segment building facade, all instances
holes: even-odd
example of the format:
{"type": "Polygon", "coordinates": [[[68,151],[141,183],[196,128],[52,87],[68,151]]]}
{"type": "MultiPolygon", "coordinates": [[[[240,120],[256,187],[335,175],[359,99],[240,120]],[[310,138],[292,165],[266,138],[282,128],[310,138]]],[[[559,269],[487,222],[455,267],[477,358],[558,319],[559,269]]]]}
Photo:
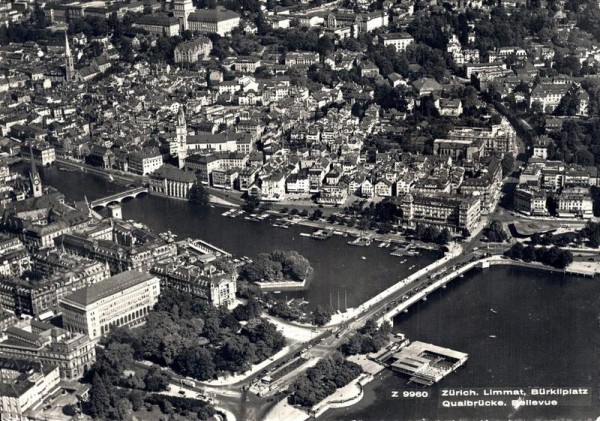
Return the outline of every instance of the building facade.
{"type": "Polygon", "coordinates": [[[63,313],[63,324],[68,331],[84,333],[95,341],[116,327],[135,327],[144,323],[149,313],[158,300],[160,292],[160,281],[157,277],[130,269],[98,283],[80,289],[60,300],[63,313]]]}
{"type": "Polygon", "coordinates": [[[200,60],[208,57],[212,49],[212,41],[206,37],[201,36],[189,41],[187,41],[180,44],[175,48],[174,55],[175,63],[195,63],[200,60]]]}
{"type": "Polygon", "coordinates": [[[141,175],[147,175],[159,169],[163,164],[163,158],[158,150],[142,150],[144,151],[134,152],[129,154],[128,163],[129,171],[141,175]]]}
{"type": "Polygon", "coordinates": [[[384,47],[391,46],[398,52],[402,52],[406,50],[408,46],[414,43],[414,38],[409,34],[405,32],[400,33],[391,33],[380,35],[380,41],[384,47]]]}
{"type": "Polygon", "coordinates": [[[47,366],[55,366],[59,368],[59,377],[64,380],[75,380],[80,379],[96,360],[95,345],[86,334],[68,332],[52,325],[34,320],[23,320],[16,325],[8,328],[4,333],[5,338],[0,343],[0,353],[16,358],[39,362],[47,366]]]}
{"type": "Polygon", "coordinates": [[[229,308],[234,304],[237,287],[236,276],[214,270],[204,270],[194,265],[184,265],[178,264],[174,262],[161,263],[154,266],[151,272],[161,279],[161,288],[169,288],[188,293],[192,295],[206,300],[216,307],[222,307],[229,308]]]}
{"type": "Polygon", "coordinates": [[[26,414],[27,410],[36,408],[51,394],[58,392],[60,379],[58,367],[54,366],[45,367],[38,363],[33,363],[28,361],[16,360],[12,358],[0,358],[0,418],[4,421],[21,421],[30,419],[26,414]]]}
{"type": "Polygon", "coordinates": [[[224,37],[240,25],[240,15],[232,11],[211,10],[203,9],[199,9],[189,14],[187,21],[187,28],[193,32],[208,33],[214,33],[224,37]]]}
{"type": "Polygon", "coordinates": [[[161,195],[183,199],[189,199],[191,190],[196,182],[196,175],[191,171],[184,171],[170,165],[165,165],[160,168],[150,175],[149,190],[150,194],[161,195]]]}
{"type": "Polygon", "coordinates": [[[401,206],[405,222],[408,226],[413,228],[420,224],[432,226],[436,226],[440,228],[447,228],[455,232],[465,231],[470,232],[474,231],[481,219],[481,207],[479,197],[468,197],[450,194],[440,194],[435,196],[415,194],[409,194],[404,196],[401,202],[401,206]]]}

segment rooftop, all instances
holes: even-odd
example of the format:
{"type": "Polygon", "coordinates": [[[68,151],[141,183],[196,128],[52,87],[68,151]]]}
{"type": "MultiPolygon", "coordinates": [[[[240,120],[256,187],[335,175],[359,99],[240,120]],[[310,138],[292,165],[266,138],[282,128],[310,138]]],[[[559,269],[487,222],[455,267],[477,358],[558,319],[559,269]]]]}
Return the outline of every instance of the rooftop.
{"type": "Polygon", "coordinates": [[[65,297],[63,301],[68,301],[85,306],[90,305],[102,299],[123,291],[154,278],[154,276],[133,270],[129,270],[116,275],[107,279],[80,289],[65,297]]]}

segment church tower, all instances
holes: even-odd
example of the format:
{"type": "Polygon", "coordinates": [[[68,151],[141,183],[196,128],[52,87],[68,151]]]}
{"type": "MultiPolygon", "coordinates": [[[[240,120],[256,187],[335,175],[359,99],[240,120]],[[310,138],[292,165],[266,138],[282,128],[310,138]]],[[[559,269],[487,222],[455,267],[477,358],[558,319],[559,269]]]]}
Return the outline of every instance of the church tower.
{"type": "Polygon", "coordinates": [[[189,29],[188,24],[188,18],[191,13],[195,11],[195,8],[192,0],[173,0],[173,14],[179,21],[182,31],[189,29]]]}
{"type": "Polygon", "coordinates": [[[178,165],[180,169],[184,167],[185,163],[185,159],[187,156],[187,127],[185,114],[183,106],[180,106],[178,112],[176,122],[176,139],[177,147],[178,165]]]}
{"type": "Polygon", "coordinates": [[[70,48],[67,33],[65,30],[65,77],[67,82],[68,82],[74,79],[75,72],[74,65],[74,60],[70,48]]]}
{"type": "Polygon", "coordinates": [[[36,167],[32,149],[30,147],[30,158],[31,162],[30,177],[31,184],[33,197],[41,197],[43,194],[43,189],[41,179],[38,172],[36,167]]]}

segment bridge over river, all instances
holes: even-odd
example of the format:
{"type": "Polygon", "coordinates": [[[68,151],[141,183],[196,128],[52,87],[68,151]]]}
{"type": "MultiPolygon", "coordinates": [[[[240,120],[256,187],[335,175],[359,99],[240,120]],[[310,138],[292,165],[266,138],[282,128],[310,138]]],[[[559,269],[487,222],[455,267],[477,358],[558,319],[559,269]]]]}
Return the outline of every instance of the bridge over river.
{"type": "Polygon", "coordinates": [[[117,204],[128,198],[136,198],[148,194],[148,188],[144,187],[139,187],[128,190],[101,198],[95,200],[90,203],[91,208],[100,208],[105,207],[111,204],[117,204]]]}
{"type": "MultiPolygon", "coordinates": [[[[393,318],[420,300],[427,300],[427,296],[439,288],[445,288],[448,283],[472,269],[476,267],[486,268],[497,265],[511,265],[536,269],[539,270],[545,270],[580,276],[593,276],[597,273],[594,270],[577,268],[558,269],[535,262],[527,262],[509,259],[503,256],[497,255],[481,258],[465,263],[459,264],[442,271],[434,272],[430,275],[429,282],[416,282],[413,288],[386,307],[377,317],[377,322],[380,323],[387,321],[393,324],[393,318]]],[[[404,286],[415,281],[406,279],[400,283],[404,286]]],[[[423,281],[423,273],[420,280],[423,281]]]]}

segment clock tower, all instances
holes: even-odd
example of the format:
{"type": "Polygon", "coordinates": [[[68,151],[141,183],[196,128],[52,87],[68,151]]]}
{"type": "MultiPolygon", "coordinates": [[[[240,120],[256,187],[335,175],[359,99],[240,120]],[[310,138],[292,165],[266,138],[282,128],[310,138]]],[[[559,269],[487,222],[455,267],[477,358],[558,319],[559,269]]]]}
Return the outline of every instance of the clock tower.
{"type": "Polygon", "coordinates": [[[30,148],[31,169],[30,172],[30,179],[32,187],[32,191],[33,197],[40,197],[43,195],[43,191],[42,182],[36,167],[32,149],[30,148]]]}

